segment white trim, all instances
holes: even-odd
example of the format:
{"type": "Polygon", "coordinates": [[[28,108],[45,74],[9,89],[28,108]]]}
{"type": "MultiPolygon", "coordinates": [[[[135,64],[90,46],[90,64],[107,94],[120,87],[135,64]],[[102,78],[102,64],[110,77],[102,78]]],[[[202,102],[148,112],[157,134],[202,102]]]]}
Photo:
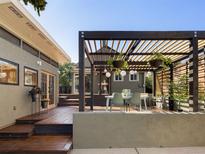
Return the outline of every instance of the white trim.
{"type": "Polygon", "coordinates": [[[113,81],[116,82],[123,82],[124,80],[124,76],[123,76],[119,74],[120,75],[122,80],[116,80],[116,74],[114,72],[113,78],[114,76],[113,81]]]}
{"type": "Polygon", "coordinates": [[[139,72],[132,74],[129,73],[129,82],[134,82],[139,81],[139,72]],[[131,75],[136,75],[137,77],[137,79],[135,80],[131,80],[131,75]]]}

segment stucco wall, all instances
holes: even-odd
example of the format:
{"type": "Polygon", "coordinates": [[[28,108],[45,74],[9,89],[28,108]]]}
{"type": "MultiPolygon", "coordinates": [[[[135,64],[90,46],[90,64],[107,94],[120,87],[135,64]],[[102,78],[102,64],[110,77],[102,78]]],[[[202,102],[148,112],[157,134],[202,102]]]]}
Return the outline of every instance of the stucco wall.
{"type": "Polygon", "coordinates": [[[131,92],[144,92],[144,86],[143,88],[144,82],[144,73],[140,72],[139,73],[139,81],[129,81],[129,74],[127,71],[127,75],[124,77],[124,81],[114,81],[114,76],[113,74],[111,81],[112,79],[112,83],[110,84],[112,84],[111,88],[112,86],[112,91],[115,92],[122,92],[122,89],[131,89],[131,92]]]}
{"type": "Polygon", "coordinates": [[[30,67],[34,69],[38,70],[38,82],[40,88],[41,82],[41,72],[42,70],[50,73],[55,75],[56,82],[55,83],[55,101],[57,104],[58,100],[58,73],[58,69],[49,64],[48,64],[42,60],[42,66],[37,65],[37,60],[39,60],[40,59],[36,57],[27,52],[20,48],[1,38],[0,39],[0,57],[19,64],[19,85],[6,85],[0,84],[0,128],[8,125],[16,121],[15,120],[15,119],[32,113],[32,106],[31,99],[28,95],[28,91],[32,88],[24,86],[24,66],[30,67]],[[14,105],[16,108],[16,110],[13,110],[14,105]]]}
{"type": "MultiPolygon", "coordinates": [[[[131,92],[142,92],[140,93],[144,92],[144,86],[143,88],[144,82],[144,74],[143,72],[139,72],[139,81],[129,81],[129,72],[126,73],[128,74],[124,77],[124,81],[114,81],[114,72],[113,75],[111,77],[111,88],[112,92],[122,92],[123,89],[131,89],[131,92]]],[[[99,74],[94,76],[94,93],[99,93],[99,88],[98,84],[100,80],[100,78],[99,74]]],[[[106,78],[104,74],[102,77],[102,81],[107,79],[106,78]]]]}
{"type": "Polygon", "coordinates": [[[176,147],[191,146],[205,146],[205,129],[203,129],[205,126],[205,114],[199,114],[189,113],[185,114],[181,113],[177,114],[165,114],[127,113],[120,112],[110,113],[96,112],[94,113],[75,113],[74,116],[73,140],[74,148],[107,148],[111,147],[116,148],[148,147],[158,147],[162,146],[171,147],[178,146],[176,147]]]}

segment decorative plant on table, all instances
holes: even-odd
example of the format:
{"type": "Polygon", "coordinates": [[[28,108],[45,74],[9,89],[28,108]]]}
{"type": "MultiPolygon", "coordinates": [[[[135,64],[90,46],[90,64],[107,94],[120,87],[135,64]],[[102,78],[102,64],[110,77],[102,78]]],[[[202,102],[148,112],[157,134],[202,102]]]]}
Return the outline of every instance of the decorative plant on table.
{"type": "Polygon", "coordinates": [[[116,58],[114,57],[110,57],[108,61],[107,62],[108,66],[109,65],[112,70],[115,70],[115,73],[118,74],[122,71],[120,70],[126,70],[128,67],[129,66],[127,61],[124,59],[123,54],[124,53],[120,53],[116,58]]]}
{"type": "Polygon", "coordinates": [[[167,57],[163,56],[163,54],[156,52],[152,55],[154,55],[150,61],[149,60],[149,64],[153,67],[159,68],[158,67],[166,68],[171,65],[172,61],[170,58],[165,58],[167,57]]]}
{"type": "Polygon", "coordinates": [[[188,94],[188,79],[187,75],[182,75],[181,78],[180,76],[176,82],[172,82],[170,86],[170,96],[171,100],[177,101],[176,102],[178,105],[177,109],[179,112],[184,111],[181,108],[181,103],[183,102],[187,102],[188,100],[189,95],[188,94]]]}

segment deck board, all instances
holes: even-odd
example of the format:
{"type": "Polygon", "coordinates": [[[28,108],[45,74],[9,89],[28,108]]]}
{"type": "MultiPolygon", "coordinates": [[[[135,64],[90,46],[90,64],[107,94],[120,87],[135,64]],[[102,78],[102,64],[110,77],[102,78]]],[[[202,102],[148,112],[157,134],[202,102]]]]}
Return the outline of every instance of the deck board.
{"type": "Polygon", "coordinates": [[[67,136],[61,135],[63,136],[33,136],[27,139],[6,140],[0,140],[0,152],[1,154],[4,153],[52,153],[56,152],[57,153],[65,153],[65,154],[70,150],[72,145],[72,141],[71,136],[67,136]]]}
{"type": "Polygon", "coordinates": [[[30,121],[34,120],[35,122],[33,123],[38,124],[72,124],[72,117],[73,113],[78,111],[78,108],[76,107],[56,107],[58,108],[51,109],[47,111],[45,111],[35,114],[27,116],[17,119],[17,121],[30,121]]]}

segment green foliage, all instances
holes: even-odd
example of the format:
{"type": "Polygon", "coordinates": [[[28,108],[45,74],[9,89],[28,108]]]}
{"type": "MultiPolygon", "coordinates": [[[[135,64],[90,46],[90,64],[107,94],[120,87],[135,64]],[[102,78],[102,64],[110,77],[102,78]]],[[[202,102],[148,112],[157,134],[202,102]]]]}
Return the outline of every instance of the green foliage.
{"type": "Polygon", "coordinates": [[[110,57],[107,62],[107,63],[112,69],[113,65],[113,59],[110,57]]]}
{"type": "Polygon", "coordinates": [[[40,12],[45,10],[45,8],[47,4],[46,0],[23,0],[26,6],[27,4],[28,6],[28,3],[32,5],[33,5],[34,8],[37,12],[40,17],[40,12]]]}
{"type": "Polygon", "coordinates": [[[188,77],[187,75],[183,75],[179,77],[177,81],[171,83],[170,88],[170,98],[173,100],[177,101],[179,104],[179,109],[180,107],[180,103],[184,101],[187,101],[189,96],[188,93],[188,77]]]}
{"type": "Polygon", "coordinates": [[[119,75],[120,70],[125,70],[129,68],[129,65],[127,61],[125,60],[123,60],[123,55],[121,52],[119,55],[118,54],[116,58],[112,57],[109,58],[107,62],[107,65],[109,65],[112,71],[114,69],[117,75],[118,73],[119,75]],[[122,61],[122,63],[123,63],[121,68],[115,68],[113,64],[114,61],[122,61]]]}
{"type": "Polygon", "coordinates": [[[205,95],[203,91],[200,91],[199,94],[198,99],[199,97],[199,101],[205,101],[205,95]]]}
{"type": "Polygon", "coordinates": [[[59,77],[59,81],[61,86],[67,86],[65,87],[70,86],[71,86],[72,80],[73,65],[72,63],[67,63],[63,65],[60,65],[59,68],[60,73],[59,77]]]}
{"type": "Polygon", "coordinates": [[[146,77],[145,84],[147,89],[152,89],[152,84],[153,80],[151,75],[149,75],[146,77]]]}
{"type": "Polygon", "coordinates": [[[172,61],[170,58],[166,58],[163,54],[156,52],[155,51],[153,58],[152,56],[151,61],[154,60],[159,60],[163,62],[163,66],[161,67],[166,68],[171,65],[172,61]]]}

